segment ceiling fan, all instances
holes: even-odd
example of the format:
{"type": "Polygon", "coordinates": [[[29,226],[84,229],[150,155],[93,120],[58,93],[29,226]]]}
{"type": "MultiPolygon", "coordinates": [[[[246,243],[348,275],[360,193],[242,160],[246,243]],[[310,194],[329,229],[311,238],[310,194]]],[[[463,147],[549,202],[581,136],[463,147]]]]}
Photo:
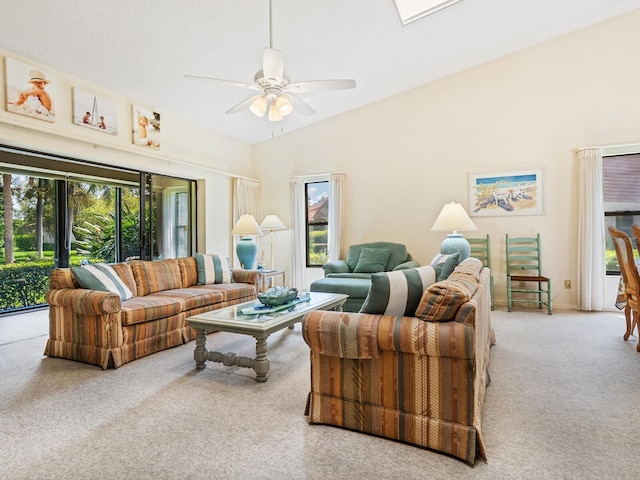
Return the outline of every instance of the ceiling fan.
{"type": "Polygon", "coordinates": [[[193,75],[184,75],[184,78],[233,86],[262,92],[246,99],[226,111],[227,114],[236,113],[246,108],[259,117],[263,117],[268,111],[268,120],[273,121],[279,121],[293,112],[294,108],[301,114],[308,115],[315,113],[314,109],[294,94],[299,93],[308,93],[337,90],[342,90],[355,88],[356,84],[355,80],[349,79],[319,80],[304,81],[291,83],[284,70],[284,60],[282,51],[272,48],[273,41],[272,30],[272,11],[271,0],[269,0],[269,16],[270,46],[264,49],[262,69],[257,71],[254,77],[254,83],[250,83],[193,75]]]}

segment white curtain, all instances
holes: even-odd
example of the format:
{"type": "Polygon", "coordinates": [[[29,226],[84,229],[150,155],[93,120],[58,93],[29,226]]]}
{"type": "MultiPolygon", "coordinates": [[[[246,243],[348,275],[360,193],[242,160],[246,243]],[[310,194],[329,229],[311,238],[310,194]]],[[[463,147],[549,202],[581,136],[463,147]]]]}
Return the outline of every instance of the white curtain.
{"type": "Polygon", "coordinates": [[[330,199],[328,221],[329,225],[328,230],[329,235],[328,240],[329,247],[328,256],[329,261],[334,261],[339,259],[342,244],[343,222],[343,193],[344,173],[334,173],[329,176],[330,188],[330,199]]]}
{"type": "Polygon", "coordinates": [[[343,189],[344,173],[334,173],[332,174],[295,177],[290,177],[290,192],[292,207],[293,229],[293,243],[291,280],[292,286],[300,290],[304,290],[306,262],[306,216],[307,200],[305,194],[305,184],[311,182],[329,181],[329,187],[328,240],[328,260],[337,260],[341,250],[343,226],[343,189]]]}
{"type": "Polygon", "coordinates": [[[291,273],[290,271],[291,286],[298,289],[300,291],[304,290],[304,276],[306,265],[306,236],[305,227],[307,202],[305,196],[305,180],[301,177],[290,177],[290,194],[292,207],[293,229],[292,254],[291,273]]]}
{"type": "Polygon", "coordinates": [[[580,173],[579,217],[578,222],[579,233],[578,246],[578,261],[577,286],[578,306],[581,310],[592,311],[599,311],[603,310],[605,298],[605,282],[606,274],[604,209],[603,200],[603,168],[602,151],[596,148],[579,150],[577,155],[580,173]]]}
{"type": "MultiPolygon", "coordinates": [[[[234,178],[233,201],[233,224],[234,226],[242,214],[251,214],[258,222],[258,205],[260,182],[249,179],[241,178],[234,178]]],[[[237,236],[233,237],[233,248],[234,254],[238,240],[237,236]]]]}

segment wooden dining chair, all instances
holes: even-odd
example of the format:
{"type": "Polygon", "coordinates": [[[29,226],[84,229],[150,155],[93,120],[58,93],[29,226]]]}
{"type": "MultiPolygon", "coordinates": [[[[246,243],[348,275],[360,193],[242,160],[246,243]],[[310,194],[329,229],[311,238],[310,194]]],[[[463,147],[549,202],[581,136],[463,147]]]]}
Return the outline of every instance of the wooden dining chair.
{"type": "Polygon", "coordinates": [[[640,275],[636,266],[633,254],[633,249],[630,237],[622,231],[611,226],[607,228],[613,241],[625,288],[626,301],[625,310],[626,330],[623,338],[625,342],[637,327],[639,331],[639,340],[636,349],[640,353],[640,327],[638,327],[638,323],[640,291],[640,275]]]}

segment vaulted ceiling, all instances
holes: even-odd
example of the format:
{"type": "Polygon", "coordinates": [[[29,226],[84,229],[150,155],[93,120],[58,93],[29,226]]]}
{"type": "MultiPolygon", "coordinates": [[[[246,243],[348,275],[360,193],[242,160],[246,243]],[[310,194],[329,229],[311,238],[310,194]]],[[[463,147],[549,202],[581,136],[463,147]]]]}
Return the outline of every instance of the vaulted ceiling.
{"type": "Polygon", "coordinates": [[[84,79],[162,113],[169,113],[248,143],[257,143],[430,82],[436,79],[640,7],[640,0],[465,0],[403,27],[392,0],[272,0],[273,47],[284,52],[284,68],[291,81],[343,78],[356,79],[356,89],[298,95],[317,112],[307,117],[296,111],[279,123],[256,117],[247,110],[228,115],[225,111],[256,92],[231,86],[186,80],[184,73],[251,83],[262,62],[263,48],[269,46],[269,0],[135,0],[102,0],[98,2],[82,0],[4,0],[0,10],[0,48],[60,71],[84,79]]]}

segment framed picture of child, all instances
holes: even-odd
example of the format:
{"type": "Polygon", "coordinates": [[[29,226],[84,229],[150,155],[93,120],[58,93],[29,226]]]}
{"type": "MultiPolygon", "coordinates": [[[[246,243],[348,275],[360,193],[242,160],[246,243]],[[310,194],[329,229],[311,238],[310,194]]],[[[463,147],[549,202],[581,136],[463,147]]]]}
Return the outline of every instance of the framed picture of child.
{"type": "Polygon", "coordinates": [[[113,135],[118,135],[118,129],[117,104],[113,101],[77,87],[73,87],[73,123],[79,125],[113,135]]]}
{"type": "Polygon", "coordinates": [[[161,142],[160,136],[161,132],[160,127],[160,114],[149,109],[135,105],[132,105],[132,112],[133,140],[134,144],[148,148],[159,150],[161,142]]]}
{"type": "Polygon", "coordinates": [[[6,107],[7,111],[55,123],[54,97],[48,75],[41,69],[7,57],[5,63],[6,107]]]}

